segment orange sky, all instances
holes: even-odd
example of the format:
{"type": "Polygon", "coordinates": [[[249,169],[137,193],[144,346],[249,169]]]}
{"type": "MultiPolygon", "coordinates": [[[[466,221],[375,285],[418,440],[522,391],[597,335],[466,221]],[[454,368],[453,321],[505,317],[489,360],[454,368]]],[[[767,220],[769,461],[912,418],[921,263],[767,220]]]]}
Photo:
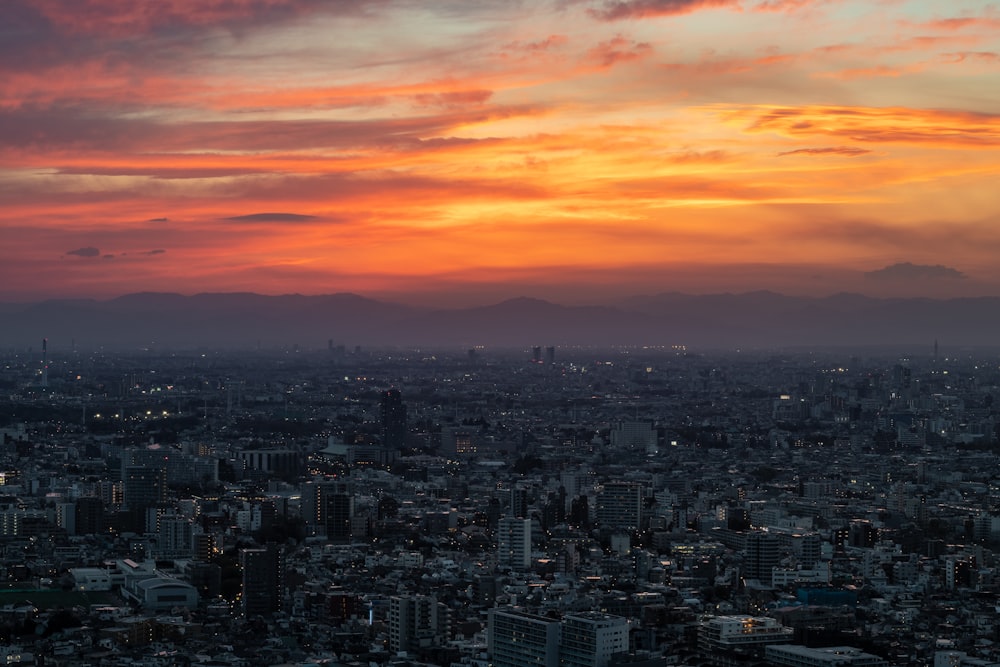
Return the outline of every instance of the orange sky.
{"type": "Polygon", "coordinates": [[[0,16],[0,301],[113,296],[140,291],[252,291],[267,294],[352,292],[424,303],[476,303],[523,294],[578,304],[636,293],[773,290],[785,293],[953,296],[1000,294],[1000,7],[976,0],[941,3],[894,0],[576,0],[423,2],[294,0],[4,0],[0,16]]]}

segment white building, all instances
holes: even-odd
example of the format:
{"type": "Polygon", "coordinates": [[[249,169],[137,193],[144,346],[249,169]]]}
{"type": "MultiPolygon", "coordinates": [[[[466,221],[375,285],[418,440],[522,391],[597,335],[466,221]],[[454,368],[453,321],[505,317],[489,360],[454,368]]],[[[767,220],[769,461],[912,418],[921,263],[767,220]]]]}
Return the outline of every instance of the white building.
{"type": "Polygon", "coordinates": [[[497,532],[498,547],[497,562],[500,567],[509,567],[515,570],[526,570],[530,568],[531,562],[531,520],[526,518],[504,517],[499,520],[497,532]]]}
{"type": "Polygon", "coordinates": [[[567,614],[562,620],[559,656],[560,667],[608,667],[613,656],[627,652],[629,645],[629,626],[627,618],[595,612],[567,614]]]}

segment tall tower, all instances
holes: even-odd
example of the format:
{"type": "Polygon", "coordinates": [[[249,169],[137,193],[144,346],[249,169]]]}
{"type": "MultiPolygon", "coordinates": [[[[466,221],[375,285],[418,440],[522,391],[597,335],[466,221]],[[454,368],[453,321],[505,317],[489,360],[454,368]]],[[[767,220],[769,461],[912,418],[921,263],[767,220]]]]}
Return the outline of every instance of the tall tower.
{"type": "Polygon", "coordinates": [[[507,566],[514,570],[529,570],[531,563],[531,520],[526,518],[504,517],[499,519],[497,531],[498,551],[497,563],[501,566],[507,566]]]}
{"type": "Polygon", "coordinates": [[[749,579],[755,579],[769,585],[772,579],[772,571],[780,562],[780,556],[778,540],[774,535],[759,531],[754,531],[746,535],[746,546],[744,552],[744,578],[749,579]]]}
{"type": "Polygon", "coordinates": [[[401,392],[397,389],[390,389],[382,393],[380,408],[382,428],[382,439],[384,447],[398,449],[405,445],[407,429],[407,411],[401,397],[401,392]]]}
{"type": "Polygon", "coordinates": [[[411,596],[394,596],[390,598],[389,619],[389,646],[391,651],[417,651],[444,644],[449,637],[449,623],[448,606],[438,602],[437,597],[424,595],[411,596]]]}
{"type": "Polygon", "coordinates": [[[41,387],[48,387],[48,373],[47,350],[47,338],[43,338],[42,345],[42,368],[41,387]]]}
{"type": "Polygon", "coordinates": [[[283,608],[284,561],[280,545],[269,543],[266,548],[246,549],[240,550],[240,564],[242,571],[242,592],[241,596],[244,613],[248,616],[255,615],[268,615],[283,608]]]}

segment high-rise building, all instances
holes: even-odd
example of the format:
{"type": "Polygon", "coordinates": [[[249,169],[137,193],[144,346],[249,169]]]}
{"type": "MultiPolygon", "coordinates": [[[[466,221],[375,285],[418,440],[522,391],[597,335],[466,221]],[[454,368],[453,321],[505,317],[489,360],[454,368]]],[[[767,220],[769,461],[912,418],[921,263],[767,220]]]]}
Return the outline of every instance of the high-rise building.
{"type": "Polygon", "coordinates": [[[270,543],[264,548],[240,549],[240,563],[242,570],[242,591],[241,598],[244,614],[248,616],[257,615],[268,615],[281,609],[283,605],[284,571],[284,560],[280,545],[270,543]]]}
{"type": "Polygon", "coordinates": [[[77,499],[75,506],[75,521],[76,535],[81,535],[96,534],[104,531],[104,510],[101,498],[94,496],[86,496],[77,499]]]}
{"type": "Polygon", "coordinates": [[[302,493],[302,516],[308,530],[319,535],[325,535],[331,540],[341,542],[350,542],[352,533],[351,523],[354,516],[354,502],[353,489],[350,482],[331,482],[311,483],[304,485],[302,493]]]}
{"type": "Polygon", "coordinates": [[[160,517],[159,524],[157,550],[160,555],[170,557],[192,557],[194,550],[193,525],[191,520],[175,514],[171,514],[160,517]]]}
{"type": "Polygon", "coordinates": [[[522,487],[514,487],[510,489],[509,515],[518,518],[524,518],[528,516],[528,490],[522,487]]]}
{"type": "Polygon", "coordinates": [[[629,624],[626,618],[597,612],[569,613],[562,619],[559,658],[560,667],[608,667],[613,656],[628,652],[629,644],[629,624]]]}
{"type": "Polygon", "coordinates": [[[754,531],[747,534],[745,546],[743,553],[744,563],[744,579],[755,579],[770,584],[773,568],[779,565],[780,561],[779,541],[776,536],[760,531],[754,531]]]}
{"type": "Polygon", "coordinates": [[[510,568],[516,570],[526,570],[530,568],[531,562],[531,520],[526,518],[508,517],[499,518],[497,532],[498,551],[497,558],[498,566],[510,568]]]}
{"type": "Polygon", "coordinates": [[[561,629],[559,620],[525,613],[509,608],[494,608],[489,611],[488,630],[488,650],[493,667],[559,667],[559,648],[561,629]]]}
{"type": "Polygon", "coordinates": [[[143,511],[147,508],[165,502],[167,488],[166,469],[162,467],[132,466],[126,466],[123,477],[123,502],[125,507],[132,510],[143,511]]]}
{"type": "Polygon", "coordinates": [[[599,527],[634,531],[640,527],[642,515],[643,489],[642,484],[627,482],[611,482],[605,484],[597,495],[596,519],[599,527]]]}
{"type": "Polygon", "coordinates": [[[385,448],[402,448],[406,444],[407,426],[407,414],[406,405],[402,402],[401,392],[397,389],[390,389],[382,393],[380,409],[382,432],[382,443],[385,448]]]}
{"type": "Polygon", "coordinates": [[[438,602],[434,596],[420,595],[394,596],[390,598],[389,617],[389,647],[392,652],[408,651],[413,652],[442,645],[449,639],[449,618],[447,605],[438,602]]]}

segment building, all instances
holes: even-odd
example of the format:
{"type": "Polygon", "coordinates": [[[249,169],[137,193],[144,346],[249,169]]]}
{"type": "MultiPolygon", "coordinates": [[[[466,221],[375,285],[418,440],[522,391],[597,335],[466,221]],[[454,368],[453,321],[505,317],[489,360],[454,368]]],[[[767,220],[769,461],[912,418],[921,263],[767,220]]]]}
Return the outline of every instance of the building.
{"type": "Polygon", "coordinates": [[[596,612],[587,612],[567,615],[562,619],[559,656],[560,667],[607,667],[611,662],[613,656],[627,653],[629,648],[629,624],[627,618],[596,612]]]}
{"type": "Polygon", "coordinates": [[[718,616],[706,620],[699,629],[698,638],[698,646],[701,651],[711,657],[715,664],[725,664],[731,661],[726,657],[735,654],[743,657],[761,655],[765,646],[772,644],[786,644],[791,642],[795,630],[783,626],[774,618],[764,617],[718,616]]]}
{"type": "Polygon", "coordinates": [[[401,393],[397,388],[384,391],[381,398],[380,409],[382,432],[382,443],[384,447],[398,449],[405,446],[407,430],[407,412],[406,405],[402,402],[401,393]]]}
{"type": "Polygon", "coordinates": [[[937,651],[934,655],[934,667],[1000,667],[1000,663],[993,661],[977,658],[968,655],[962,651],[948,650],[950,651],[937,651]]]}
{"type": "Polygon", "coordinates": [[[604,485],[597,494],[596,518],[598,526],[602,528],[620,529],[630,531],[636,530],[640,527],[642,516],[643,488],[641,484],[628,482],[612,482],[604,485]]]}
{"type": "Polygon", "coordinates": [[[498,521],[497,536],[498,547],[497,562],[498,566],[510,568],[516,570],[526,570],[530,568],[531,562],[531,519],[504,516],[498,521]]]}
{"type": "Polygon", "coordinates": [[[167,476],[165,467],[141,466],[126,466],[123,477],[123,503],[128,509],[142,511],[149,507],[165,502],[167,491],[167,476]]]}
{"type": "Polygon", "coordinates": [[[489,654],[493,667],[559,667],[561,626],[559,620],[525,613],[509,608],[494,608],[489,611],[487,641],[489,654]]]}
{"type": "Polygon", "coordinates": [[[302,516],[308,530],[317,535],[324,535],[332,541],[343,543],[350,542],[352,535],[352,521],[355,511],[353,488],[349,482],[325,482],[304,485],[302,493],[302,516]]]}
{"type": "Polygon", "coordinates": [[[771,665],[793,667],[885,667],[888,663],[881,657],[864,652],[857,648],[846,646],[839,646],[816,648],[790,644],[788,645],[770,645],[765,648],[765,661],[771,665]]]}
{"type": "Polygon", "coordinates": [[[438,602],[434,596],[414,595],[412,596],[394,596],[390,598],[389,615],[389,647],[391,652],[397,653],[402,651],[415,652],[444,644],[450,637],[450,625],[447,605],[438,602]]]}
{"type": "Polygon", "coordinates": [[[248,616],[255,615],[268,615],[283,608],[284,576],[284,561],[280,545],[270,544],[266,548],[241,549],[239,553],[242,572],[242,592],[241,597],[244,614],[248,616]]]}
{"type": "Polygon", "coordinates": [[[780,564],[779,540],[776,536],[760,531],[755,531],[747,534],[743,551],[744,579],[751,579],[760,581],[770,585],[772,580],[772,570],[780,564]]]}
{"type": "Polygon", "coordinates": [[[161,516],[159,522],[157,552],[161,557],[192,557],[194,549],[193,525],[190,519],[174,514],[161,516]]]}

